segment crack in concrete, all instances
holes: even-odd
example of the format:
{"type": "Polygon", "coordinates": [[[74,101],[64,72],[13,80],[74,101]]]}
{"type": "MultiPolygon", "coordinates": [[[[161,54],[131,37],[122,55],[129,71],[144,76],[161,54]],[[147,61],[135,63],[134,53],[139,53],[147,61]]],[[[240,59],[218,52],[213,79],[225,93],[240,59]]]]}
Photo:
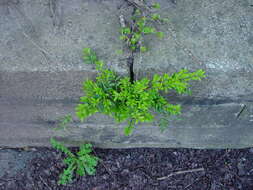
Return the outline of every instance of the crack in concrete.
{"type": "Polygon", "coordinates": [[[59,1],[57,0],[49,0],[49,6],[50,14],[52,18],[53,22],[53,26],[55,26],[59,28],[61,27],[62,23],[62,11],[59,5],[59,1]]]}
{"type": "MultiPolygon", "coordinates": [[[[135,54],[136,50],[131,50],[130,56],[127,59],[127,64],[129,68],[129,72],[130,82],[133,84],[136,79],[135,77],[134,66],[135,57],[134,52],[135,54]]],[[[127,6],[133,7],[133,11],[132,12],[131,17],[135,15],[134,14],[137,8],[138,2],[137,4],[136,0],[133,1],[135,2],[133,2],[129,0],[125,0],[125,2],[129,5],[127,6]]],[[[135,24],[135,21],[132,21],[131,25],[132,24],[130,27],[133,28],[133,26],[132,25],[135,24]]]]}
{"type": "MultiPolygon", "coordinates": [[[[248,104],[252,104],[253,100],[247,97],[244,97],[236,99],[232,99],[228,97],[216,97],[213,99],[209,98],[189,97],[177,97],[173,96],[175,97],[170,97],[170,101],[176,103],[180,103],[183,105],[193,105],[193,106],[197,105],[201,106],[224,105],[233,103],[238,104],[243,104],[241,103],[248,104]]],[[[73,98],[53,99],[43,99],[43,97],[39,98],[40,99],[32,98],[26,98],[14,99],[10,97],[4,98],[0,98],[0,108],[2,104],[3,105],[7,105],[11,104],[27,106],[26,105],[36,106],[43,105],[58,105],[58,104],[62,106],[70,105],[79,103],[79,98],[73,98]]]]}
{"type": "MultiPolygon", "coordinates": [[[[134,65],[135,57],[134,55],[135,51],[130,50],[130,51],[129,55],[130,54],[127,58],[127,64],[129,71],[130,82],[133,84],[135,80],[134,65]]],[[[131,14],[131,17],[134,16],[135,10],[136,12],[136,7],[128,0],[124,0],[124,1],[129,7],[133,7],[133,10],[131,14]]],[[[123,15],[120,15],[120,23],[122,28],[126,27],[126,22],[123,17],[123,15]]],[[[131,28],[134,26],[130,25],[131,28]]],[[[135,22],[131,23],[134,24],[134,23],[135,22]]]]}
{"type": "Polygon", "coordinates": [[[131,55],[127,58],[127,63],[129,68],[130,82],[133,84],[135,80],[135,75],[133,67],[134,65],[134,54],[132,51],[131,55]]]}

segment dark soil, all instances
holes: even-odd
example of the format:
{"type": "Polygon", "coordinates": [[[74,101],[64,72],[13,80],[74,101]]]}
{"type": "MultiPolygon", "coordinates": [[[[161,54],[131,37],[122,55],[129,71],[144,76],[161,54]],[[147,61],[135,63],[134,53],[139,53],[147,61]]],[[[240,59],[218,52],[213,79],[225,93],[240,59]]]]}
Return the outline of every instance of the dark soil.
{"type": "Polygon", "coordinates": [[[35,150],[31,153],[36,155],[32,159],[28,161],[24,169],[11,176],[7,174],[0,178],[0,189],[3,190],[131,190],[166,190],[170,189],[183,190],[253,190],[253,149],[233,150],[204,150],[182,149],[150,149],[146,148],[138,149],[118,149],[113,150],[95,149],[95,154],[103,160],[97,168],[97,172],[95,176],[88,176],[75,178],[71,184],[64,186],[57,185],[58,176],[64,167],[61,159],[65,157],[52,149],[40,148],[35,150]],[[164,180],[156,180],[160,177],[166,176],[173,173],[176,174],[164,180]],[[204,171],[189,172],[189,170],[203,167],[204,171]],[[173,172],[183,171],[182,175],[173,172]]]}

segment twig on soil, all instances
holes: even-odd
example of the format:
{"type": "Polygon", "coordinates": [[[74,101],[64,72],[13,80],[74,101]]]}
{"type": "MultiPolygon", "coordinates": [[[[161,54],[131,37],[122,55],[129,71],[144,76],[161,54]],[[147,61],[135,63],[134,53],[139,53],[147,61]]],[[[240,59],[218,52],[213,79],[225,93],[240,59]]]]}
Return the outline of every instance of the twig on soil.
{"type": "MultiPolygon", "coordinates": [[[[185,188],[184,186],[184,190],[189,188],[190,187],[198,181],[201,179],[199,178],[195,179],[192,183],[188,184],[185,188]]],[[[202,177],[202,176],[201,175],[201,177],[202,177]]]]}
{"type": "Polygon", "coordinates": [[[161,177],[156,179],[159,180],[164,180],[171,177],[175,175],[185,174],[188,173],[197,172],[204,171],[204,168],[198,168],[194,169],[186,170],[174,172],[170,174],[167,176],[161,177]]]}
{"type": "Polygon", "coordinates": [[[215,161],[217,162],[221,160],[225,158],[223,157],[225,157],[229,154],[231,150],[230,149],[226,149],[226,150],[225,154],[224,154],[219,158],[215,161]]]}
{"type": "Polygon", "coordinates": [[[39,177],[44,185],[48,187],[48,189],[52,190],[52,188],[45,182],[41,176],[39,176],[39,177]]]}
{"type": "Polygon", "coordinates": [[[14,178],[9,178],[5,179],[0,179],[2,181],[7,182],[12,181],[16,181],[16,179],[14,178]]]}
{"type": "MultiPolygon", "coordinates": [[[[106,166],[103,162],[103,160],[101,160],[101,162],[103,166],[109,175],[116,181],[116,179],[111,170],[108,168],[106,166]]],[[[93,150],[93,151],[96,157],[98,157],[98,156],[94,149],[93,150]]]]}

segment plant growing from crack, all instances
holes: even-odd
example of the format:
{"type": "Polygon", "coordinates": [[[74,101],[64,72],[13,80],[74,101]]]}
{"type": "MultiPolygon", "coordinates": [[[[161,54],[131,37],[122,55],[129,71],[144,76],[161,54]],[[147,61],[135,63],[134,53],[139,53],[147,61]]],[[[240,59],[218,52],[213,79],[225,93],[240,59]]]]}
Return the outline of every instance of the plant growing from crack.
{"type": "Polygon", "coordinates": [[[190,72],[185,69],[171,75],[167,74],[159,75],[155,74],[152,79],[145,78],[131,82],[130,77],[120,77],[112,70],[105,68],[103,61],[99,60],[95,52],[88,48],[84,48],[84,59],[86,63],[95,65],[98,72],[98,75],[95,81],[87,80],[83,83],[83,90],[85,95],[79,99],[81,103],[76,107],[76,116],[82,121],[88,117],[98,112],[111,116],[118,122],[126,122],[128,123],[124,130],[125,135],[130,135],[135,125],[145,122],[151,122],[154,120],[154,116],[153,112],[155,111],[160,113],[167,117],[180,114],[181,106],[170,104],[160,92],[166,92],[173,90],[180,94],[189,93],[189,81],[194,80],[199,80],[204,77],[204,70],[199,70],[195,72],[190,72]]]}
{"type": "Polygon", "coordinates": [[[160,18],[162,17],[158,14],[153,12],[153,9],[160,9],[160,5],[159,3],[155,3],[150,7],[149,7],[144,4],[138,4],[139,0],[134,2],[130,1],[129,2],[134,5],[134,12],[131,18],[131,20],[127,21],[125,20],[123,15],[120,15],[121,33],[120,39],[124,41],[125,42],[127,47],[133,52],[145,52],[149,49],[143,44],[143,40],[146,35],[150,35],[151,34],[155,35],[159,38],[163,38],[165,34],[154,27],[154,24],[158,22],[160,24],[164,23],[168,21],[168,19],[160,18]]]}
{"type": "Polygon", "coordinates": [[[83,83],[83,89],[85,96],[80,98],[80,103],[76,108],[76,116],[82,121],[95,113],[99,112],[111,116],[118,122],[127,122],[124,132],[125,135],[130,135],[132,132],[135,125],[145,122],[151,122],[155,120],[154,112],[158,112],[164,116],[159,121],[159,125],[162,131],[168,124],[168,120],[167,118],[173,115],[177,115],[181,113],[181,105],[174,105],[168,102],[161,92],[167,93],[172,90],[180,94],[189,93],[189,81],[194,80],[201,80],[201,78],[205,77],[203,70],[198,70],[195,72],[190,72],[185,69],[171,75],[167,74],[159,75],[155,74],[152,79],[144,78],[139,80],[135,80],[133,71],[134,53],[147,51],[149,49],[142,43],[144,36],[151,34],[156,34],[159,38],[163,38],[164,34],[156,29],[153,25],[155,22],[162,23],[167,22],[167,19],[163,19],[159,14],[153,12],[152,9],[159,9],[161,4],[155,3],[149,7],[144,4],[139,4],[141,1],[128,1],[135,6],[133,15],[130,21],[125,21],[123,15],[120,15],[121,33],[120,39],[124,41],[131,53],[131,55],[128,59],[128,63],[130,70],[130,77],[120,77],[113,71],[105,67],[103,61],[99,60],[95,52],[88,48],[84,48],[84,61],[89,64],[94,64],[98,73],[96,81],[88,80],[83,83]]]}
{"type": "MultiPolygon", "coordinates": [[[[160,39],[164,38],[164,33],[160,31],[156,28],[156,23],[162,24],[168,22],[168,19],[162,18],[158,13],[157,15],[156,10],[160,9],[160,3],[154,3],[148,7],[144,1],[136,0],[127,0],[127,2],[131,4],[134,8],[133,13],[129,20],[126,20],[122,14],[119,17],[121,27],[120,30],[120,38],[125,44],[128,50],[130,51],[130,55],[128,56],[127,61],[129,68],[130,80],[132,84],[135,79],[134,72],[133,73],[134,55],[136,53],[142,53],[148,51],[149,48],[144,44],[144,38],[149,35],[156,35],[160,39]]],[[[118,50],[118,52],[123,52],[122,50],[118,50]]]]}
{"type": "MultiPolygon", "coordinates": [[[[181,113],[181,106],[172,104],[162,95],[163,92],[167,93],[173,90],[179,94],[190,93],[189,87],[190,87],[189,81],[196,80],[200,80],[205,76],[205,72],[201,69],[191,73],[187,69],[183,69],[171,75],[167,74],[159,75],[155,74],[152,79],[144,78],[137,80],[134,77],[133,69],[134,57],[134,53],[145,52],[149,49],[143,43],[144,37],[151,34],[155,34],[158,38],[163,38],[164,34],[153,26],[156,21],[160,24],[167,22],[169,20],[161,18],[158,13],[153,13],[151,9],[159,9],[160,5],[155,3],[149,7],[144,4],[139,4],[140,0],[127,0],[135,6],[134,12],[130,21],[126,22],[122,14],[120,17],[121,28],[120,32],[121,34],[120,39],[124,41],[131,53],[128,59],[128,63],[130,70],[130,77],[119,77],[115,72],[109,69],[105,66],[103,61],[99,60],[95,52],[88,48],[84,48],[83,53],[83,58],[86,64],[94,64],[98,73],[95,81],[89,80],[84,81],[83,86],[83,90],[85,95],[80,98],[80,102],[76,107],[76,115],[82,122],[88,117],[98,112],[111,116],[118,122],[127,122],[124,131],[124,135],[130,135],[137,124],[145,122],[151,122],[155,120],[155,112],[161,113],[163,117],[159,121],[160,130],[164,130],[168,125],[168,118],[181,113]]],[[[91,151],[91,144],[85,144],[80,147],[80,151],[76,154],[74,154],[62,144],[52,138],[51,143],[53,147],[65,153],[67,157],[63,162],[68,166],[60,176],[59,184],[65,184],[71,181],[74,173],[81,176],[87,174],[91,175],[95,173],[95,167],[98,161],[97,157],[90,155],[91,151]]],[[[68,115],[60,122],[60,128],[64,128],[73,119],[68,115]]]]}

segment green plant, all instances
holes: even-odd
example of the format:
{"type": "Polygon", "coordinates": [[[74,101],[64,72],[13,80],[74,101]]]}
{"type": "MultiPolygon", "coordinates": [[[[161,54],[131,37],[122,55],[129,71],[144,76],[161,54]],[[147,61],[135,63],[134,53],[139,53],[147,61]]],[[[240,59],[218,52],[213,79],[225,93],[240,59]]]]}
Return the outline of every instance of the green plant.
{"type": "MultiPolygon", "coordinates": [[[[189,72],[186,68],[170,75],[166,73],[162,75],[155,74],[152,79],[144,78],[137,80],[134,79],[133,70],[133,64],[134,60],[133,55],[134,52],[145,52],[149,49],[143,43],[144,35],[155,34],[158,38],[163,38],[164,34],[153,26],[154,22],[163,23],[168,21],[166,19],[162,19],[160,15],[149,10],[149,14],[146,14],[145,10],[135,7],[133,16],[131,17],[131,21],[125,22],[123,19],[120,39],[126,42],[127,47],[131,50],[132,54],[129,58],[130,77],[120,77],[113,71],[105,67],[103,61],[99,60],[95,52],[88,48],[83,48],[83,58],[86,64],[94,64],[98,73],[95,81],[89,80],[84,81],[83,86],[83,90],[85,95],[80,98],[80,103],[76,107],[76,115],[82,122],[88,117],[98,112],[111,116],[118,122],[127,122],[124,132],[125,135],[130,135],[135,125],[144,122],[152,122],[155,118],[155,112],[159,112],[162,116],[159,120],[159,125],[162,132],[167,126],[171,116],[175,116],[181,113],[181,106],[172,104],[163,96],[163,92],[167,93],[171,91],[181,94],[190,93],[189,86],[189,81],[194,80],[200,80],[205,76],[205,72],[201,69],[194,72],[189,72]]],[[[91,175],[95,174],[95,168],[98,162],[98,158],[94,156],[90,155],[92,146],[91,144],[85,144],[81,146],[79,151],[75,154],[62,144],[51,138],[51,143],[54,148],[65,153],[67,157],[62,161],[68,166],[60,175],[58,183],[63,184],[71,182],[74,174],[81,176],[86,174],[91,175]]],[[[65,129],[67,124],[72,121],[72,117],[68,115],[61,119],[59,127],[65,129]]],[[[161,7],[158,3],[154,3],[150,8],[158,9],[161,7]]],[[[123,50],[118,50],[116,54],[122,54],[123,50]]]]}
{"type": "Polygon", "coordinates": [[[68,114],[64,116],[60,118],[59,117],[59,122],[58,127],[54,128],[54,130],[66,130],[68,126],[69,123],[73,122],[72,116],[69,114],[68,114]]]}
{"type": "MultiPolygon", "coordinates": [[[[120,77],[113,71],[104,67],[104,63],[98,59],[94,51],[89,48],[84,48],[84,60],[88,63],[95,64],[98,71],[98,75],[95,81],[87,80],[83,83],[83,90],[86,95],[80,98],[81,103],[76,106],[76,116],[82,121],[93,114],[99,112],[111,116],[118,122],[122,122],[127,121],[128,123],[124,130],[125,135],[130,135],[135,125],[142,122],[152,122],[154,118],[153,110],[162,114],[166,117],[172,115],[176,115],[180,114],[181,106],[170,104],[160,92],[169,92],[171,89],[180,94],[189,93],[189,80],[199,80],[205,76],[203,70],[199,70],[195,72],[190,72],[185,69],[171,75],[167,74],[159,75],[155,74],[152,79],[145,78],[131,82],[129,77],[120,77]]],[[[164,119],[159,122],[164,124],[165,119],[164,119]]]]}
{"type": "Polygon", "coordinates": [[[76,175],[83,176],[87,174],[90,175],[94,175],[96,170],[95,168],[98,162],[98,158],[90,154],[92,151],[92,145],[90,144],[84,144],[80,146],[80,150],[75,154],[71,152],[68,148],[61,143],[52,138],[51,139],[50,141],[53,147],[54,148],[66,154],[67,157],[63,160],[64,164],[68,165],[67,166],[67,167],[60,175],[58,183],[64,185],[72,181],[73,176],[76,171],[76,175]]]}
{"type": "Polygon", "coordinates": [[[120,29],[121,34],[120,39],[123,40],[130,49],[135,52],[139,51],[144,52],[146,52],[148,48],[143,44],[143,42],[144,36],[152,34],[157,36],[158,38],[162,38],[164,37],[164,33],[155,28],[154,25],[156,23],[164,23],[168,21],[168,19],[161,18],[160,14],[154,13],[152,9],[160,9],[160,5],[159,3],[155,3],[150,7],[144,5],[144,8],[139,8],[138,5],[135,7],[133,15],[130,20],[126,22],[122,20],[121,25],[121,31],[120,29]]]}
{"type": "MultiPolygon", "coordinates": [[[[131,52],[129,59],[130,77],[120,77],[113,71],[105,67],[103,61],[99,60],[95,52],[88,48],[83,48],[83,58],[85,63],[95,65],[98,73],[95,81],[87,80],[83,82],[83,90],[85,95],[80,98],[80,103],[76,107],[76,115],[82,122],[88,117],[98,112],[111,116],[118,122],[126,122],[128,123],[124,129],[124,135],[130,135],[135,125],[144,122],[152,122],[155,118],[155,111],[163,115],[159,121],[159,126],[162,131],[168,126],[171,116],[175,116],[181,113],[181,106],[172,104],[162,95],[163,92],[167,93],[171,91],[175,91],[179,94],[190,93],[189,86],[189,81],[194,80],[200,80],[205,76],[205,72],[201,69],[191,73],[187,69],[183,69],[171,75],[167,74],[159,75],[155,74],[152,79],[145,78],[138,80],[134,80],[133,65],[135,52],[145,52],[149,49],[143,44],[144,36],[154,34],[159,38],[164,38],[164,33],[158,30],[153,26],[156,22],[160,24],[167,22],[169,19],[164,19],[158,14],[149,9],[160,9],[160,4],[154,3],[151,7],[145,6],[141,8],[135,5],[134,13],[130,21],[125,22],[123,18],[121,21],[121,34],[120,39],[124,41],[131,52]]],[[[83,144],[77,154],[72,153],[69,149],[59,142],[51,138],[51,143],[54,148],[65,153],[67,157],[62,161],[68,166],[60,175],[58,183],[63,184],[71,182],[74,174],[81,176],[86,174],[91,175],[95,174],[95,168],[98,162],[98,158],[91,155],[92,149],[92,144],[83,144]]],[[[66,129],[67,124],[73,121],[71,115],[67,115],[59,121],[59,129],[66,129]]],[[[116,54],[122,54],[123,50],[117,50],[116,54]]],[[[134,1],[135,3],[140,1],[134,1]]]]}

